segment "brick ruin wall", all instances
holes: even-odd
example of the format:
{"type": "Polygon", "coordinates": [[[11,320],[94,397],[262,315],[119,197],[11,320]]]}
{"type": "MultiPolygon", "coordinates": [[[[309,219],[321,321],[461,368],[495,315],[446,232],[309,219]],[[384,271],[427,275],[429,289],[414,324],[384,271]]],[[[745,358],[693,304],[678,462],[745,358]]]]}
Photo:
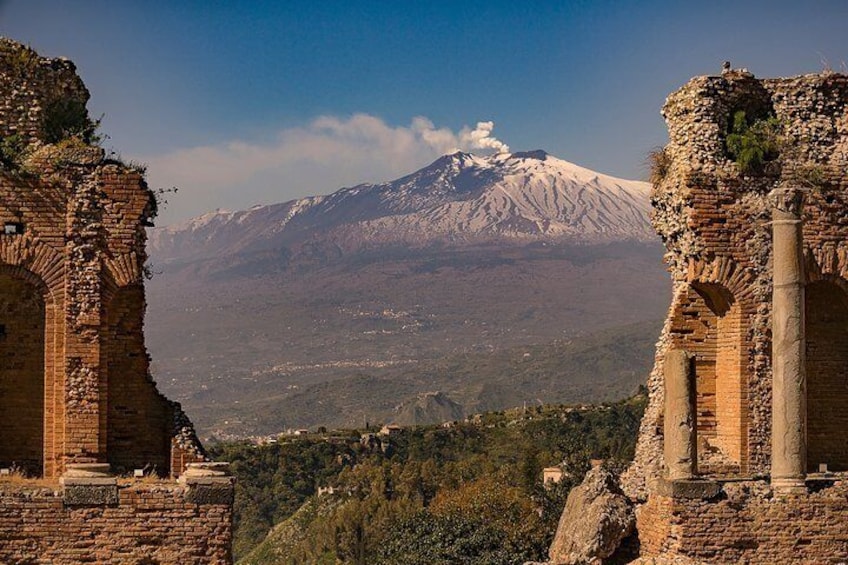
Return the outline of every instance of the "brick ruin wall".
{"type": "Polygon", "coordinates": [[[16,42],[0,38],[0,69],[3,79],[0,83],[0,138],[18,134],[30,142],[44,137],[45,110],[56,107],[69,101],[75,101],[84,104],[88,101],[89,93],[76,71],[75,64],[65,59],[50,59],[41,57],[34,51],[16,42]]]}
{"type": "Polygon", "coordinates": [[[61,492],[45,488],[5,486],[0,492],[0,563],[70,565],[84,562],[113,565],[141,564],[148,565],[223,565],[231,563],[232,515],[232,488],[219,493],[199,492],[203,487],[176,485],[172,483],[121,484],[116,500],[110,504],[68,505],[61,492]]]}
{"type": "Polygon", "coordinates": [[[842,564],[848,562],[848,528],[844,522],[848,511],[848,485],[841,482],[807,496],[775,500],[762,483],[724,485],[722,497],[716,501],[653,496],[639,510],[637,521],[641,554],[645,556],[685,556],[697,563],[736,565],[740,563],[769,564],[802,563],[811,565],[842,564]]]}
{"type": "Polygon", "coordinates": [[[4,377],[0,383],[0,397],[7,408],[0,413],[0,446],[4,446],[8,457],[22,467],[37,472],[41,470],[44,429],[44,371],[45,307],[43,298],[36,288],[21,280],[8,277],[0,277],[0,309],[4,323],[3,331],[6,336],[0,350],[0,363],[4,368],[4,377]],[[30,378],[36,374],[43,378],[30,378]]]}
{"type": "Polygon", "coordinates": [[[622,486],[630,498],[640,504],[639,532],[643,554],[676,553],[715,563],[760,562],[844,563],[848,549],[846,488],[840,481],[809,496],[774,499],[768,487],[771,451],[771,209],[767,194],[779,184],[804,189],[803,236],[806,277],[806,305],[809,471],[826,461],[830,470],[848,471],[848,257],[848,76],[831,73],[761,80],[744,71],[731,70],[719,76],[697,77],[669,96],[663,110],[671,138],[661,154],[663,173],[653,192],[653,223],[668,249],[665,259],[673,281],[673,300],[657,347],[656,364],[648,382],[649,404],[641,427],[635,462],[622,477],[622,486]],[[691,351],[696,357],[699,469],[703,474],[729,478],[718,498],[710,501],[670,498],[657,494],[663,471],[663,360],[671,347],[691,351]],[[780,158],[758,174],[743,174],[726,150],[725,141],[735,111],[776,116],[785,139],[780,158]]]}
{"type": "MultiPolygon", "coordinates": [[[[0,466],[53,483],[72,465],[108,463],[113,475],[132,474],[135,468],[166,479],[180,476],[188,464],[207,460],[192,425],[179,406],[159,393],[151,376],[143,331],[145,306],[144,277],[146,226],[155,212],[155,201],[140,170],[106,156],[104,150],[82,138],[89,132],[70,132],[61,140],[50,140],[46,129],[64,123],[75,129],[89,96],[71,61],[42,58],[22,45],[0,38],[0,466]]],[[[162,482],[150,487],[144,481],[116,489],[93,486],[94,497],[76,501],[56,483],[55,491],[16,486],[15,481],[0,480],[0,563],[73,563],[88,559],[100,563],[231,563],[232,485],[227,478],[217,483],[220,491],[209,499],[196,495],[208,487],[162,482]]],[[[83,124],[92,124],[85,112],[83,124]]]]}
{"type": "MultiPolygon", "coordinates": [[[[4,336],[0,341],[0,356],[4,361],[0,377],[0,405],[5,425],[0,433],[0,466],[18,466],[35,475],[59,476],[64,462],[90,460],[104,454],[119,474],[143,467],[163,475],[171,474],[171,440],[181,433],[175,426],[184,420],[179,407],[159,394],[149,374],[149,362],[143,335],[144,296],[143,271],[145,237],[142,221],[150,197],[141,175],[116,163],[104,162],[101,149],[87,149],[89,163],[62,163],[61,170],[53,167],[63,153],[48,146],[39,150],[28,165],[42,172],[36,178],[0,173],[0,223],[23,225],[23,234],[0,234],[0,321],[4,336]]],[[[193,447],[201,459],[199,443],[193,447]]]]}

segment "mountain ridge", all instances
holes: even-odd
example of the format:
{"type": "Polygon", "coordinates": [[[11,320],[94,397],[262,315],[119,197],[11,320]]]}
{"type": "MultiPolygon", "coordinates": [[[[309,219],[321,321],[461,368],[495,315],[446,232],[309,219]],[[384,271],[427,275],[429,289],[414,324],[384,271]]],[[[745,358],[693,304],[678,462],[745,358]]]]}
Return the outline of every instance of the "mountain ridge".
{"type": "Polygon", "coordinates": [[[481,156],[464,153],[445,155],[422,169],[385,183],[355,185],[329,194],[233,212],[213,212],[180,225],[153,230],[150,249],[155,275],[148,285],[148,342],[158,382],[192,414],[201,433],[225,437],[297,427],[394,419],[422,423],[480,410],[498,410],[526,400],[589,401],[628,395],[643,376],[626,372],[652,362],[655,329],[647,330],[647,339],[634,339],[626,326],[662,318],[671,288],[662,262],[663,249],[648,222],[649,188],[645,183],[615,179],[538,151],[481,156]],[[560,371],[550,362],[527,384],[512,382],[529,364],[509,365],[507,375],[492,369],[504,363],[503,351],[585,337],[610,330],[618,337],[589,357],[603,361],[590,383],[576,370],[560,371]],[[443,396],[425,395],[437,389],[443,396]]]}
{"type": "Polygon", "coordinates": [[[149,251],[159,264],[176,264],[241,253],[259,253],[286,247],[296,255],[305,246],[324,245],[344,254],[394,241],[417,247],[434,244],[463,245],[470,242],[499,241],[517,243],[542,240],[578,243],[595,243],[623,240],[650,241],[657,240],[648,220],[650,185],[600,174],[552,156],[541,150],[483,157],[461,152],[442,156],[428,166],[390,182],[349,186],[330,194],[260,206],[237,212],[215,211],[179,224],[150,230],[149,251]]]}

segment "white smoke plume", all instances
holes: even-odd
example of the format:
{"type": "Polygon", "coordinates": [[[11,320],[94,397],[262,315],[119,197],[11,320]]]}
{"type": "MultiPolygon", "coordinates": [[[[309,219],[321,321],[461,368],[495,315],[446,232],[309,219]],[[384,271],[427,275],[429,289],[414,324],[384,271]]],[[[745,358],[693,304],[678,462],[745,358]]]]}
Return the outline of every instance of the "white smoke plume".
{"type": "Polygon", "coordinates": [[[494,121],[482,121],[477,123],[474,129],[464,126],[457,134],[447,128],[438,128],[428,119],[424,117],[416,117],[409,128],[411,132],[439,153],[453,153],[457,151],[491,153],[509,153],[509,146],[492,135],[494,121]]]}
{"type": "Polygon", "coordinates": [[[356,114],[349,117],[322,116],[301,127],[282,129],[269,142],[235,139],[226,143],[179,149],[166,154],[141,157],[149,164],[149,181],[152,186],[179,186],[179,195],[170,200],[169,206],[160,219],[163,224],[201,214],[215,207],[243,209],[258,203],[280,202],[293,198],[324,193],[363,182],[377,182],[393,179],[422,167],[442,155],[459,151],[482,153],[509,152],[509,147],[491,134],[495,124],[491,121],[481,121],[473,128],[466,126],[457,131],[444,127],[437,127],[426,117],[415,117],[408,126],[391,126],[378,117],[366,114],[356,114]]]}
{"type": "Polygon", "coordinates": [[[498,139],[491,135],[494,125],[494,121],[486,121],[484,122],[478,122],[474,131],[467,128],[462,129],[459,136],[461,145],[468,147],[471,151],[478,150],[487,150],[492,149],[496,153],[509,153],[509,146],[498,139]]]}

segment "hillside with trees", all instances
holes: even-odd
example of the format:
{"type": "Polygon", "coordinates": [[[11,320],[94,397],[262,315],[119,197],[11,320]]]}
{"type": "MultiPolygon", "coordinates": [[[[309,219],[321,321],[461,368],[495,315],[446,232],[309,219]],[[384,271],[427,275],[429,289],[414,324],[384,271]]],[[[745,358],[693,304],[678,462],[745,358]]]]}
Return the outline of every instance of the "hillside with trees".
{"type": "Polygon", "coordinates": [[[580,482],[594,459],[620,470],[632,457],[645,397],[639,395],[625,401],[597,406],[543,406],[480,414],[461,422],[405,428],[386,436],[375,430],[350,430],[283,439],[272,445],[258,446],[247,443],[226,443],[212,447],[215,459],[230,461],[237,479],[235,555],[241,565],[286,564],[374,564],[387,565],[510,564],[545,558],[569,489],[580,482]],[[542,486],[542,468],[561,465],[565,474],[555,486],[542,486]]]}

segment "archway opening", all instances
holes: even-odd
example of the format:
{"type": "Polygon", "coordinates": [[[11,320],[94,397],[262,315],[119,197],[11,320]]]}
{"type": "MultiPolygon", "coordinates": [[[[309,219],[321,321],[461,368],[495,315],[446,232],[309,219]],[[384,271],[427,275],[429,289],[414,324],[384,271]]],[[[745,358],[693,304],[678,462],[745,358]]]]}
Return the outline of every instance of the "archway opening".
{"type": "Polygon", "coordinates": [[[818,281],[806,285],[805,314],[806,351],[808,451],[807,455],[809,471],[817,471],[820,464],[826,464],[829,471],[848,471],[848,295],[839,285],[831,281],[818,281]]]}
{"type": "Polygon", "coordinates": [[[0,466],[19,470],[29,476],[40,476],[43,472],[44,447],[45,389],[45,306],[43,294],[37,286],[21,278],[0,272],[0,466]]]}
{"type": "Polygon", "coordinates": [[[744,340],[742,308],[727,288],[716,284],[694,283],[689,289],[674,317],[672,331],[677,347],[687,350],[695,356],[697,434],[698,440],[698,473],[710,475],[739,474],[747,469],[747,391],[748,387],[744,340]]]}

